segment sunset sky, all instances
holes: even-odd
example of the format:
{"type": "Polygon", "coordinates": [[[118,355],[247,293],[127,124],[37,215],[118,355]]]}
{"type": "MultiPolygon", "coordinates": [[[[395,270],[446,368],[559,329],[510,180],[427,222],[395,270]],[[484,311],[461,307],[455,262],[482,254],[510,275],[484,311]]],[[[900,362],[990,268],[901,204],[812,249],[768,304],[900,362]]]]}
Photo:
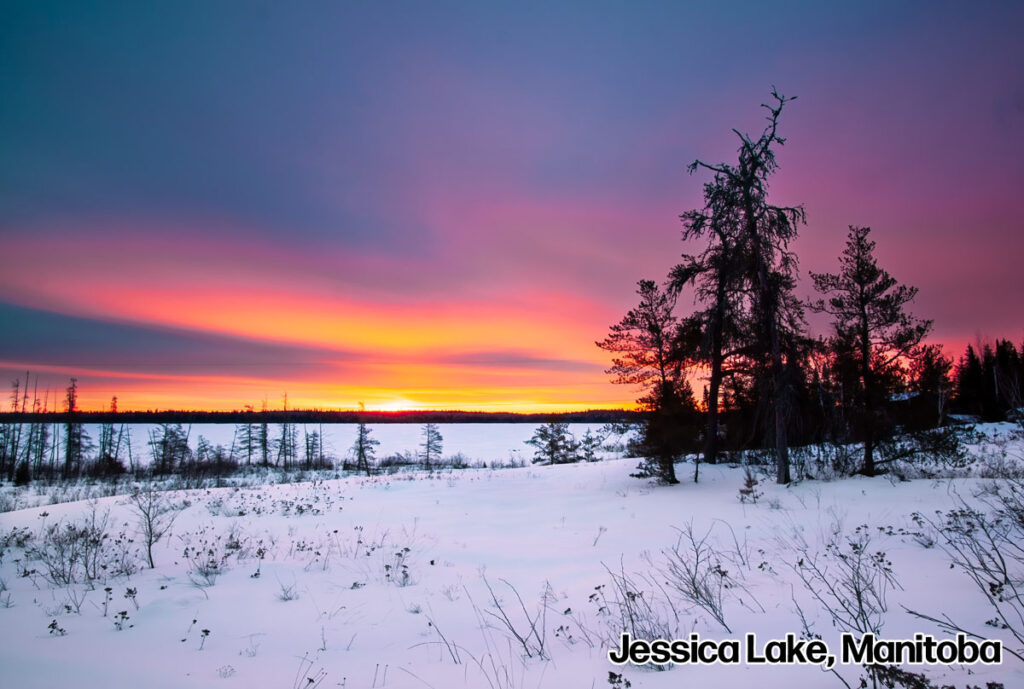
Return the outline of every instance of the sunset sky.
{"type": "Polygon", "coordinates": [[[116,394],[123,409],[280,407],[285,392],[292,407],[400,409],[566,410],[629,405],[637,391],[608,382],[608,356],[593,344],[633,305],[638,278],[662,279],[683,250],[678,214],[700,204],[703,176],[685,171],[692,159],[729,160],[736,155],[734,128],[758,133],[770,87],[798,97],[782,115],[783,147],[771,192],[778,204],[805,204],[808,220],[796,245],[807,290],[806,271],[833,271],[849,225],[871,225],[881,266],[921,290],[913,311],[936,322],[933,337],[957,357],[966,343],[1001,336],[1024,342],[1024,43],[1022,2],[365,2],[203,2],[3,3],[0,18],[0,384],[32,370],[40,389],[61,390],[75,375],[85,408],[101,408],[116,394]]]}

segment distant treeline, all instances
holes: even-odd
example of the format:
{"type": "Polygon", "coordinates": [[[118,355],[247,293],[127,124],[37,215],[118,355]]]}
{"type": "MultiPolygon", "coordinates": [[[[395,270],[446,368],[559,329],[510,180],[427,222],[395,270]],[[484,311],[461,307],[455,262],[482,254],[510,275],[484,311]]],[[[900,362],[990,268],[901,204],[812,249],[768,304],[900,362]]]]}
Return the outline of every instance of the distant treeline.
{"type": "MultiPolygon", "coordinates": [[[[174,410],[154,411],[76,411],[72,413],[76,423],[129,423],[152,424],[183,423],[235,424],[242,423],[348,423],[371,423],[375,424],[396,423],[414,424],[435,423],[525,423],[535,424],[556,421],[567,423],[614,423],[640,421],[641,412],[613,409],[598,409],[574,412],[534,413],[451,411],[347,411],[313,410],[178,411],[174,410]]],[[[65,422],[70,414],[66,412],[9,412],[0,412],[0,423],[44,423],[65,422]]]]}

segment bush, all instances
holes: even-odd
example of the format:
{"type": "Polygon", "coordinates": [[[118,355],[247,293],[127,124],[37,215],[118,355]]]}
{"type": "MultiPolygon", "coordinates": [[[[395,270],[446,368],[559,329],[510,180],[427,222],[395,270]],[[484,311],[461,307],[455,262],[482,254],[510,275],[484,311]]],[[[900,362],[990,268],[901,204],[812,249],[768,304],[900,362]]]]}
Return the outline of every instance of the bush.
{"type": "MultiPolygon", "coordinates": [[[[1020,645],[1015,649],[1004,644],[1004,650],[1024,661],[1024,478],[1006,479],[989,492],[977,495],[988,510],[975,508],[961,499],[958,507],[933,520],[918,516],[933,527],[941,537],[940,545],[950,557],[953,566],[965,573],[985,598],[994,617],[985,624],[1007,630],[1020,645]]],[[[912,615],[935,623],[945,631],[960,632],[977,637],[985,634],[969,631],[946,616],[940,618],[908,609],[912,615]]]]}
{"type": "Polygon", "coordinates": [[[130,541],[122,534],[113,539],[107,531],[109,512],[99,514],[94,505],[89,514],[80,522],[59,522],[47,526],[38,542],[27,550],[27,558],[40,561],[46,570],[43,575],[51,585],[64,586],[79,582],[92,582],[109,576],[130,575],[137,569],[135,554],[130,548],[130,541]]]}

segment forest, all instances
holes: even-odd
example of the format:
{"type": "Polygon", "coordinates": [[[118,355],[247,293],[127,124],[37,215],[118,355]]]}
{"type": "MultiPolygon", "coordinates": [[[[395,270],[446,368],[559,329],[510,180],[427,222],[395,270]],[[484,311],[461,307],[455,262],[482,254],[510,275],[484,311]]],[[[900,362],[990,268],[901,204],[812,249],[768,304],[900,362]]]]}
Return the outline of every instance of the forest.
{"type": "Polygon", "coordinates": [[[897,460],[964,461],[962,421],[998,421],[1021,418],[1024,386],[1021,350],[1009,338],[968,347],[955,363],[939,344],[927,342],[933,323],[911,312],[917,289],[900,283],[877,262],[872,228],[851,225],[835,273],[808,273],[817,297],[809,300],[796,296],[802,277],[791,245],[807,218],[803,208],[772,205],[769,181],[778,168],[776,152],[786,141],[778,132],[783,109],[792,100],[773,90],[765,108],[768,125],[757,137],[734,131],[739,140],[737,161],[712,164],[696,159],[688,169],[707,178],[703,186],[704,206],[681,213],[682,239],[698,246],[697,252],[684,253],[664,281],[640,280],[637,303],[598,345],[615,356],[610,371],[615,383],[641,386],[645,392],[638,401],[647,413],[638,454],[645,457],[640,473],[667,483],[676,483],[675,462],[693,452],[697,481],[700,461],[714,464],[738,451],[765,450],[781,485],[791,482],[791,447],[832,447],[828,468],[837,473],[875,475],[897,460]],[[831,320],[830,332],[815,334],[808,329],[807,312],[826,314],[831,320]],[[697,309],[683,314],[683,294],[693,296],[697,309]],[[852,443],[860,447],[855,457],[848,450],[852,443]]]}

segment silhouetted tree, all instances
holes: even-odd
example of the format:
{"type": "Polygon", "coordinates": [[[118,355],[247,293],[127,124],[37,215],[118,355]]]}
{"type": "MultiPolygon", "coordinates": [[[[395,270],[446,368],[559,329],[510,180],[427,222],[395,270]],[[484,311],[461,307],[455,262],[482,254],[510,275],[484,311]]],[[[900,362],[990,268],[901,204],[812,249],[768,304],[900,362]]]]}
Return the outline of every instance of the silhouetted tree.
{"type": "Polygon", "coordinates": [[[261,460],[261,465],[265,467],[269,466],[270,448],[270,440],[267,419],[267,401],[263,400],[261,409],[263,413],[260,419],[260,423],[257,429],[257,445],[259,449],[261,460]]]}
{"type": "Polygon", "coordinates": [[[871,476],[877,471],[874,450],[877,439],[878,415],[893,389],[887,383],[896,373],[901,360],[916,356],[918,347],[931,327],[931,321],[918,319],[907,313],[905,309],[918,293],[916,288],[898,284],[888,272],[878,267],[874,254],[875,242],[869,239],[870,228],[850,226],[845,250],[840,258],[840,273],[810,273],[816,289],[828,298],[812,304],[813,309],[829,313],[833,318],[834,337],[839,346],[854,353],[853,359],[861,386],[859,406],[864,452],[864,457],[860,472],[871,476]]]}
{"type": "Polygon", "coordinates": [[[375,447],[379,445],[379,441],[370,437],[371,429],[364,423],[360,422],[357,426],[357,437],[352,447],[352,451],[355,462],[355,468],[356,472],[363,471],[368,477],[371,473],[371,464],[375,459],[375,447]]]}
{"type": "Polygon", "coordinates": [[[70,378],[70,384],[66,389],[65,460],[63,478],[70,478],[81,463],[83,451],[83,432],[82,425],[77,420],[77,396],[77,378],[70,378]]]}
{"type": "Polygon", "coordinates": [[[422,433],[423,441],[420,446],[422,450],[422,459],[424,468],[428,470],[432,469],[432,459],[435,463],[441,457],[443,437],[440,432],[437,424],[428,423],[423,426],[422,433]]]}
{"type": "Polygon", "coordinates": [[[285,393],[283,399],[283,421],[279,426],[280,434],[275,443],[275,448],[277,452],[276,464],[287,469],[297,460],[298,452],[297,439],[297,429],[294,423],[291,422],[288,413],[288,404],[287,393],[285,393]]]}
{"type": "Polygon", "coordinates": [[[682,214],[684,241],[706,237],[709,245],[698,255],[684,254],[682,262],[671,270],[669,289],[676,294],[689,284],[695,288],[697,299],[706,306],[683,321],[679,331],[680,348],[695,355],[709,370],[708,388],[705,396],[706,416],[704,460],[710,463],[716,462],[719,446],[719,408],[721,384],[727,372],[725,363],[741,346],[738,323],[742,316],[743,281],[745,264],[738,217],[733,207],[711,182],[705,185],[705,206],[682,214]]]}
{"type": "Polygon", "coordinates": [[[953,392],[953,382],[951,376],[953,366],[951,360],[943,354],[941,345],[932,345],[922,347],[920,355],[912,364],[911,369],[913,390],[921,397],[924,404],[935,411],[935,425],[940,426],[944,424],[947,406],[953,392]]]}
{"type": "Polygon", "coordinates": [[[957,366],[956,375],[954,402],[959,412],[982,416],[982,400],[984,396],[984,374],[981,361],[972,346],[968,345],[957,366]]]}
{"type": "Polygon", "coordinates": [[[677,355],[676,344],[678,321],[673,312],[677,297],[672,291],[661,289],[654,281],[642,280],[638,284],[639,305],[628,312],[619,323],[611,326],[609,336],[596,344],[601,348],[614,354],[611,367],[605,372],[614,376],[613,383],[641,386],[643,392],[638,401],[647,413],[648,419],[644,433],[649,436],[643,445],[657,469],[649,473],[666,483],[677,483],[673,462],[678,458],[675,446],[657,449],[657,438],[667,437],[655,428],[652,434],[650,423],[663,424],[665,420],[655,421],[656,418],[678,410],[676,389],[682,379],[682,359],[677,355]]]}
{"type": "Polygon", "coordinates": [[[157,474],[171,474],[190,462],[193,456],[188,440],[191,428],[187,431],[179,424],[161,424],[150,432],[149,445],[153,456],[152,473],[157,474]]]}
{"type": "Polygon", "coordinates": [[[650,404],[655,403],[663,386],[680,377],[681,361],[675,356],[674,345],[678,320],[673,313],[677,297],[672,293],[662,289],[652,280],[640,280],[638,284],[639,305],[628,312],[619,323],[611,326],[609,336],[595,344],[599,347],[614,354],[611,367],[606,372],[614,377],[613,383],[641,386],[645,396],[641,401],[650,404]]]}
{"type": "MultiPolygon", "coordinates": [[[[669,484],[678,483],[674,471],[674,463],[696,447],[696,422],[697,412],[692,391],[687,381],[667,382],[661,391],[656,404],[649,410],[648,417],[639,441],[639,446],[645,458],[634,477],[652,477],[669,484]]],[[[699,464],[695,463],[694,482],[698,480],[699,464]]]]}
{"type": "MultiPolygon", "coordinates": [[[[251,465],[253,456],[259,448],[257,439],[258,435],[257,426],[248,419],[242,423],[235,426],[234,443],[238,447],[239,453],[245,457],[246,465],[251,465]]],[[[246,415],[251,415],[254,411],[252,405],[245,405],[245,411],[246,415]]]]}
{"type": "MultiPolygon", "coordinates": [[[[98,454],[94,470],[97,475],[103,477],[111,477],[125,473],[126,468],[120,458],[120,448],[123,431],[123,424],[120,429],[116,430],[112,421],[101,423],[100,432],[98,454]]],[[[113,396],[111,401],[110,414],[117,414],[117,397],[113,396]]]]}
{"type": "Polygon", "coordinates": [[[326,468],[327,464],[323,452],[323,439],[320,431],[310,431],[303,426],[304,437],[305,455],[304,459],[306,468],[326,468]]]}
{"type": "Polygon", "coordinates": [[[758,138],[733,130],[740,140],[737,163],[710,164],[697,159],[690,166],[690,171],[705,169],[713,173],[713,180],[704,186],[705,201],[721,217],[735,224],[736,238],[735,246],[742,258],[742,278],[750,290],[750,353],[764,362],[758,367],[764,370],[770,382],[769,396],[773,420],[778,483],[790,482],[787,428],[787,414],[790,407],[791,381],[786,366],[785,327],[797,333],[800,328],[798,303],[792,296],[796,259],[788,247],[805,218],[803,207],[776,207],[768,202],[768,178],[777,168],[774,147],[783,145],[786,140],[778,135],[778,121],[785,104],[793,100],[772,89],[772,103],[762,105],[768,112],[768,124],[758,138]]]}
{"type": "Polygon", "coordinates": [[[1024,399],[1024,372],[1020,355],[1011,341],[997,339],[992,360],[991,373],[996,400],[1001,418],[1005,418],[1007,412],[1018,409],[1024,399]]]}

